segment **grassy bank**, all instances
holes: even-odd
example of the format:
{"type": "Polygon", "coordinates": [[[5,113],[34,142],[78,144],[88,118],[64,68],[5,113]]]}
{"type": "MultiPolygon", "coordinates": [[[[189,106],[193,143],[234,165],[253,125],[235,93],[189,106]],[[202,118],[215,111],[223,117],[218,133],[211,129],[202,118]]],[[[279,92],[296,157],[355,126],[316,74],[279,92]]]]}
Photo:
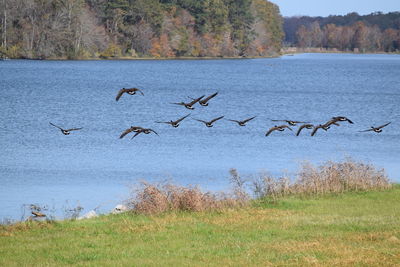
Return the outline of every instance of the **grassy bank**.
{"type": "Polygon", "coordinates": [[[70,264],[89,265],[116,265],[137,266],[170,265],[219,266],[223,265],[302,266],[394,266],[400,262],[400,186],[396,186],[384,191],[349,193],[319,197],[284,197],[274,204],[268,201],[255,201],[248,207],[217,212],[168,212],[161,215],[150,216],[129,214],[111,215],[83,221],[69,221],[46,223],[26,223],[0,227],[0,266],[47,265],[57,266],[70,264]]]}

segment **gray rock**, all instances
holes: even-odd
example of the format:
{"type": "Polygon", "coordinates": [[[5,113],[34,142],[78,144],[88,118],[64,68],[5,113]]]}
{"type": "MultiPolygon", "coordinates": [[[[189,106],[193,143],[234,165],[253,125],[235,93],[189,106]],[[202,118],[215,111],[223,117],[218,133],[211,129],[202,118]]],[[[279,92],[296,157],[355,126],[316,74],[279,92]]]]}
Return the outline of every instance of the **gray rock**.
{"type": "Polygon", "coordinates": [[[125,212],[129,210],[127,206],[125,205],[120,204],[118,205],[112,210],[112,214],[117,214],[125,212]]]}
{"type": "Polygon", "coordinates": [[[77,218],[77,220],[88,219],[97,217],[99,215],[93,210],[90,211],[84,215],[77,218]]]}

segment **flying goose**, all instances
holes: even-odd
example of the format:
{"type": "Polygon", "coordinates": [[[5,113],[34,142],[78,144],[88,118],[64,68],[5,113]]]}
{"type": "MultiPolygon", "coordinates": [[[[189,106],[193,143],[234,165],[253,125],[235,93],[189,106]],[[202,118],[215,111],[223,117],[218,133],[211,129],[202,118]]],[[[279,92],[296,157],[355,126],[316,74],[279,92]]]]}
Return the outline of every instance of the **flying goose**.
{"type": "Polygon", "coordinates": [[[180,122],[189,116],[191,115],[189,114],[175,121],[164,122],[156,121],[156,123],[162,123],[169,124],[174,127],[176,128],[178,127],[180,122]]]}
{"type": "Polygon", "coordinates": [[[390,122],[388,123],[387,123],[381,126],[377,127],[371,126],[371,129],[360,131],[358,132],[364,132],[373,131],[377,133],[381,133],[382,132],[382,128],[383,128],[389,125],[390,124],[392,123],[390,122]]]}
{"type": "MultiPolygon", "coordinates": [[[[207,106],[210,104],[207,102],[213,98],[218,95],[218,92],[215,93],[199,101],[199,104],[202,106],[207,106]]],[[[193,98],[190,99],[194,100],[193,98]]]]}
{"type": "Polygon", "coordinates": [[[255,118],[257,117],[255,116],[241,121],[237,120],[233,120],[229,119],[226,120],[238,123],[239,126],[245,126],[247,122],[248,122],[254,119],[255,118]]]}
{"type": "Polygon", "coordinates": [[[224,116],[221,116],[219,117],[207,122],[207,121],[197,119],[193,119],[203,123],[208,127],[213,127],[213,123],[217,121],[218,120],[222,119],[224,116]]]}
{"type": "Polygon", "coordinates": [[[325,129],[326,127],[326,130],[330,128],[331,125],[340,126],[340,124],[338,122],[339,120],[335,118],[333,118],[330,120],[324,124],[323,123],[324,127],[325,129]]]}
{"type": "Polygon", "coordinates": [[[277,130],[278,131],[284,131],[285,129],[286,128],[292,131],[292,129],[287,125],[282,125],[278,126],[275,126],[269,129],[265,136],[269,136],[272,132],[277,130]]]}
{"type": "Polygon", "coordinates": [[[121,139],[125,136],[131,132],[136,132],[136,133],[143,129],[142,127],[136,126],[131,126],[131,127],[127,129],[121,134],[119,138],[121,139]]]}
{"type": "Polygon", "coordinates": [[[146,128],[141,128],[143,129],[139,129],[135,134],[136,135],[133,135],[131,139],[132,139],[138,135],[142,133],[146,134],[150,134],[152,132],[156,134],[158,137],[158,133],[153,130],[154,129],[146,128]]]}
{"type": "Polygon", "coordinates": [[[299,136],[300,132],[305,128],[307,129],[311,129],[315,126],[312,124],[304,124],[300,126],[296,134],[296,136],[299,136]]]}
{"type": "Polygon", "coordinates": [[[342,122],[346,121],[350,123],[350,124],[354,124],[351,120],[346,117],[342,116],[338,116],[336,117],[332,117],[332,120],[336,122],[338,121],[342,122]]]}
{"type": "Polygon", "coordinates": [[[71,131],[74,131],[84,129],[82,128],[78,128],[64,129],[50,122],[50,126],[51,125],[61,130],[61,132],[65,135],[69,135],[71,131]]]}
{"type": "Polygon", "coordinates": [[[204,95],[200,97],[192,100],[192,101],[188,103],[182,102],[176,103],[172,103],[170,104],[181,105],[188,109],[193,110],[195,109],[192,106],[201,100],[205,95],[204,95]]]}
{"type": "Polygon", "coordinates": [[[116,97],[116,101],[118,101],[123,94],[126,93],[130,95],[134,95],[138,92],[139,92],[144,96],[143,92],[140,89],[136,88],[123,88],[121,89],[120,89],[116,97]]]}
{"type": "Polygon", "coordinates": [[[331,127],[329,126],[333,124],[338,125],[337,123],[329,121],[330,122],[328,122],[324,124],[320,124],[314,127],[314,129],[311,134],[311,136],[314,136],[318,130],[318,129],[322,129],[326,131],[331,127]]]}
{"type": "Polygon", "coordinates": [[[272,120],[270,121],[279,122],[285,122],[289,124],[291,126],[295,126],[299,123],[309,123],[307,122],[300,121],[284,120],[272,120]]]}

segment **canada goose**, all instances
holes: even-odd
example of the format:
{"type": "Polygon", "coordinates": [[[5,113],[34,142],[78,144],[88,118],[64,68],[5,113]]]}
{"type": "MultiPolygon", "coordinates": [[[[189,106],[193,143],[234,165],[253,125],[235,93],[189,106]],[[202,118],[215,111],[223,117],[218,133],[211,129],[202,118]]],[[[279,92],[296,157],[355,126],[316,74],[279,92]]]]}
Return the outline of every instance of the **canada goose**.
{"type": "Polygon", "coordinates": [[[208,127],[213,127],[213,123],[217,121],[218,120],[222,119],[224,116],[221,116],[219,117],[207,122],[207,121],[197,119],[193,119],[203,123],[208,127]]]}
{"type": "MultiPolygon", "coordinates": [[[[314,136],[318,130],[318,129],[322,129],[326,131],[329,129],[331,124],[328,124],[329,122],[325,124],[320,125],[322,124],[320,124],[314,127],[314,129],[311,134],[311,136],[314,136]]],[[[331,123],[334,124],[336,123],[331,123]]]]}
{"type": "Polygon", "coordinates": [[[189,116],[191,115],[189,114],[175,121],[164,122],[156,121],[156,123],[162,123],[169,124],[174,127],[176,128],[178,127],[180,122],[189,116]]]}
{"type": "Polygon", "coordinates": [[[381,126],[377,127],[371,126],[371,129],[360,131],[358,132],[364,132],[373,131],[377,133],[381,133],[382,132],[382,128],[383,128],[389,125],[390,124],[392,123],[390,122],[388,123],[387,123],[381,126]]]}
{"type": "Polygon", "coordinates": [[[336,123],[338,121],[342,122],[346,121],[350,123],[350,124],[354,124],[351,120],[346,117],[342,116],[338,116],[336,117],[332,117],[332,121],[333,119],[336,123]]]}
{"type": "Polygon", "coordinates": [[[284,131],[285,129],[286,128],[292,131],[292,129],[287,125],[283,125],[279,126],[275,126],[269,129],[265,136],[269,136],[272,132],[277,130],[278,131],[284,131]]]}
{"type": "Polygon", "coordinates": [[[136,133],[143,129],[142,127],[136,126],[131,126],[131,127],[127,129],[121,134],[119,138],[121,139],[125,136],[131,132],[136,132],[136,133]]]}
{"type": "Polygon", "coordinates": [[[340,120],[332,118],[331,120],[330,120],[324,124],[323,123],[324,127],[325,129],[326,127],[326,130],[330,128],[331,125],[339,126],[341,125],[337,122],[340,120]]]}
{"type": "Polygon", "coordinates": [[[136,135],[133,135],[131,139],[132,139],[138,135],[142,133],[146,134],[150,134],[152,132],[156,134],[158,137],[158,133],[153,130],[154,129],[146,128],[141,128],[143,129],[139,129],[135,134],[136,135]]]}
{"type": "Polygon", "coordinates": [[[121,89],[120,89],[116,97],[116,101],[118,101],[123,94],[126,93],[130,95],[134,95],[138,92],[140,92],[144,97],[144,94],[140,89],[136,88],[123,88],[121,89]]]}
{"type": "Polygon", "coordinates": [[[239,126],[245,126],[247,122],[248,122],[254,119],[255,118],[257,117],[255,116],[250,118],[249,118],[242,121],[236,120],[226,119],[229,121],[230,121],[238,123],[239,126]]]}
{"type": "Polygon", "coordinates": [[[51,125],[61,130],[61,132],[65,135],[69,135],[71,131],[74,131],[84,129],[82,128],[78,128],[64,129],[50,122],[50,126],[51,125]]]}
{"type": "Polygon", "coordinates": [[[270,121],[279,122],[285,122],[287,123],[291,126],[295,126],[299,123],[309,123],[307,122],[298,121],[286,120],[272,120],[270,121]]]}
{"type": "Polygon", "coordinates": [[[33,216],[34,215],[36,217],[46,217],[46,215],[40,212],[36,211],[33,211],[31,212],[33,216]]]}
{"type": "MultiPolygon", "coordinates": [[[[199,101],[199,104],[202,106],[207,106],[209,105],[208,102],[210,100],[219,94],[218,93],[218,92],[215,93],[199,101]]],[[[190,99],[194,100],[193,98],[190,99]]]]}
{"type": "Polygon", "coordinates": [[[307,129],[311,129],[315,126],[312,124],[304,124],[300,126],[296,134],[296,136],[299,136],[300,132],[305,128],[307,129]]]}
{"type": "Polygon", "coordinates": [[[172,103],[170,104],[181,105],[188,109],[193,110],[195,109],[192,106],[196,103],[200,101],[205,95],[202,96],[198,98],[192,100],[194,101],[192,101],[188,103],[182,102],[176,103],[172,103]]]}

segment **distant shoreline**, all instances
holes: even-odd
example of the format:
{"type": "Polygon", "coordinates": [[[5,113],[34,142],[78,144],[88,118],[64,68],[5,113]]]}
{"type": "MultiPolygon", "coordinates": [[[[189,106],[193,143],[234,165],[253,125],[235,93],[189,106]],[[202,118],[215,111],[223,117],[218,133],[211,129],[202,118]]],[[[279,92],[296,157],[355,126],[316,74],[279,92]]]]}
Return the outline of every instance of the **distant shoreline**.
{"type": "Polygon", "coordinates": [[[282,56],[302,54],[310,53],[319,54],[360,54],[358,55],[373,54],[396,55],[400,55],[400,52],[357,52],[351,51],[331,50],[315,48],[307,48],[303,49],[297,48],[290,48],[288,49],[282,49],[281,53],[277,55],[265,56],[239,57],[180,57],[168,58],[162,57],[158,58],[152,57],[133,57],[125,56],[121,57],[99,58],[79,58],[75,59],[61,58],[21,58],[12,58],[0,59],[0,60],[27,60],[40,61],[44,60],[51,61],[104,61],[121,60],[143,61],[162,60],[238,60],[259,59],[278,58],[282,56]]]}
{"type": "Polygon", "coordinates": [[[225,59],[234,60],[256,59],[263,58],[276,58],[282,56],[282,54],[276,54],[278,55],[264,56],[242,57],[170,57],[172,58],[166,57],[132,57],[126,56],[118,57],[100,58],[96,57],[92,58],[82,58],[70,59],[62,57],[60,58],[56,58],[52,57],[48,58],[8,58],[4,60],[35,60],[39,61],[43,60],[56,61],[66,61],[89,60],[93,61],[112,60],[227,60],[225,59]]]}

